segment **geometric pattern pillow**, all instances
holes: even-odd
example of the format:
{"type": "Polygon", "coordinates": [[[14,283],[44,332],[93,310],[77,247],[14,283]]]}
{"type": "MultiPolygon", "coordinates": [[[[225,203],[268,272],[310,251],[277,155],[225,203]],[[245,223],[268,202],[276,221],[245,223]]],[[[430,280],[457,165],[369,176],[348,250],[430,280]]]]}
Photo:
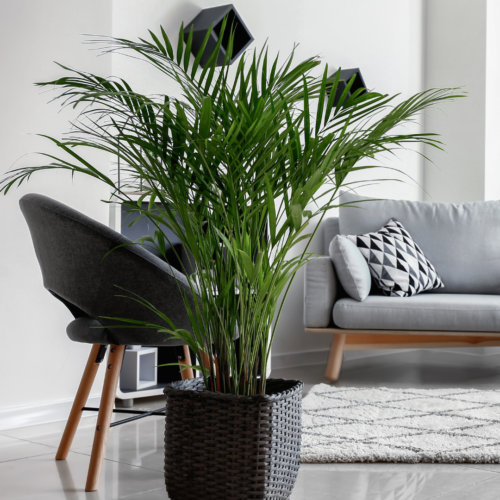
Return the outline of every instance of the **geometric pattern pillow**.
{"type": "Polygon", "coordinates": [[[422,251],[399,221],[392,219],[378,231],[361,235],[348,235],[347,238],[355,244],[367,261],[372,276],[375,282],[385,295],[404,297],[412,296],[421,292],[444,287],[442,280],[431,263],[427,260],[422,251]]]}

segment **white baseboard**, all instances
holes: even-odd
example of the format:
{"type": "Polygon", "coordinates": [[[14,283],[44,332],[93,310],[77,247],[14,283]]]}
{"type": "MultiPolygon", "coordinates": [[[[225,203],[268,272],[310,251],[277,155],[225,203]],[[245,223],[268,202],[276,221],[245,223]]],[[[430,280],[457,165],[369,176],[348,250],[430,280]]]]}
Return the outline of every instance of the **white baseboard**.
{"type": "MultiPolygon", "coordinates": [[[[0,409],[0,431],[10,429],[40,424],[55,422],[68,419],[73,400],[67,400],[46,404],[0,409]]],[[[86,406],[98,407],[100,403],[100,397],[90,397],[86,406]]],[[[96,416],[96,412],[83,412],[83,416],[96,416]]]]}

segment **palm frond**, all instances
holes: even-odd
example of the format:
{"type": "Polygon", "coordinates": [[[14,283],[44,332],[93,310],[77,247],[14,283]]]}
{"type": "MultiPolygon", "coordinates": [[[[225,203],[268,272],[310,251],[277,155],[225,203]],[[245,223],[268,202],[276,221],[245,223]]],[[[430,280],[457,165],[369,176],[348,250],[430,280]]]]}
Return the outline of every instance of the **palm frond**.
{"type": "MultiPolygon", "coordinates": [[[[123,79],[102,77],[60,65],[66,76],[36,85],[54,87],[61,105],[83,109],[70,134],[62,140],[47,137],[60,149],[61,156],[44,154],[48,162],[36,167],[18,168],[7,173],[0,185],[0,191],[4,193],[30,179],[33,174],[48,169],[63,169],[97,178],[111,187],[113,198],[141,217],[148,217],[156,227],[156,239],[144,238],[140,241],[153,243],[165,255],[168,241],[165,227],[173,231],[189,254],[196,271],[188,280],[192,292],[198,299],[192,302],[184,295],[192,332],[177,329],[160,309],[129,292],[122,300],[135,300],[167,322],[170,335],[184,340],[196,352],[207,388],[220,387],[223,392],[247,395],[266,392],[265,369],[283,305],[297,270],[316,256],[308,252],[309,243],[319,227],[309,228],[312,217],[322,219],[328,210],[338,206],[338,189],[352,185],[348,179],[351,173],[380,167],[370,162],[381,153],[396,154],[399,149],[418,142],[441,149],[437,135],[424,133],[400,133],[400,125],[416,120],[423,110],[463,96],[457,89],[430,89],[395,104],[401,97],[349,91],[355,81],[351,79],[337,104],[333,105],[340,78],[328,79],[328,67],[318,76],[314,76],[320,60],[314,57],[295,63],[295,48],[284,61],[269,58],[267,46],[241,57],[232,79],[229,71],[234,32],[230,33],[227,54],[222,68],[216,65],[224,30],[233,28],[224,20],[217,46],[201,69],[202,52],[191,58],[192,31],[185,42],[181,25],[176,49],[163,28],[138,42],[119,38],[91,39],[107,52],[119,52],[152,65],[161,75],[178,83],[181,96],[139,94],[123,79]],[[85,159],[84,152],[90,149],[104,150],[117,158],[121,166],[121,184],[85,159]],[[290,250],[302,243],[304,250],[292,258],[290,250]],[[129,192],[140,189],[142,194],[137,202],[129,192]]],[[[156,324],[138,322],[134,319],[113,318],[125,327],[159,328],[156,324]]],[[[207,47],[208,33],[202,48],[207,47]]]]}

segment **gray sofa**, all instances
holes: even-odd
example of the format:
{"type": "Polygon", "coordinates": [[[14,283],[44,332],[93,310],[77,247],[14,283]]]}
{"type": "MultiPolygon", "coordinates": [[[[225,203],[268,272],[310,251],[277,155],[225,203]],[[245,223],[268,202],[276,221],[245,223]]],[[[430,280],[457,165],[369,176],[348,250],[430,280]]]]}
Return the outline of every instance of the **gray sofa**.
{"type": "Polygon", "coordinates": [[[323,224],[324,240],[324,253],[305,267],[304,306],[304,323],[307,333],[328,333],[334,336],[325,377],[334,382],[339,376],[343,351],[347,349],[360,349],[410,347],[481,346],[500,345],[500,201],[475,202],[459,204],[386,200],[370,200],[349,192],[340,194],[340,202],[352,205],[339,208],[339,217],[326,219],[323,224]],[[337,234],[356,235],[377,231],[393,217],[402,223],[435,267],[444,282],[444,288],[404,298],[370,294],[362,303],[347,296],[337,278],[334,266],[328,254],[329,243],[337,234]]]}

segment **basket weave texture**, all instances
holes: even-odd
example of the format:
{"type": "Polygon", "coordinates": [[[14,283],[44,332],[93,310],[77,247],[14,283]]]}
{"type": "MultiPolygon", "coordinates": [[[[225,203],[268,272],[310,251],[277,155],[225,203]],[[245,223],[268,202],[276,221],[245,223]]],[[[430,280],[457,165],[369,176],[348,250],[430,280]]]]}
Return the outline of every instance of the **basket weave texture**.
{"type": "Polygon", "coordinates": [[[169,498],[173,500],[234,500],[287,499],[291,494],[300,466],[302,391],[303,383],[295,380],[267,379],[266,395],[239,396],[207,391],[201,377],[173,384],[165,389],[167,400],[165,442],[165,479],[169,498]]]}

